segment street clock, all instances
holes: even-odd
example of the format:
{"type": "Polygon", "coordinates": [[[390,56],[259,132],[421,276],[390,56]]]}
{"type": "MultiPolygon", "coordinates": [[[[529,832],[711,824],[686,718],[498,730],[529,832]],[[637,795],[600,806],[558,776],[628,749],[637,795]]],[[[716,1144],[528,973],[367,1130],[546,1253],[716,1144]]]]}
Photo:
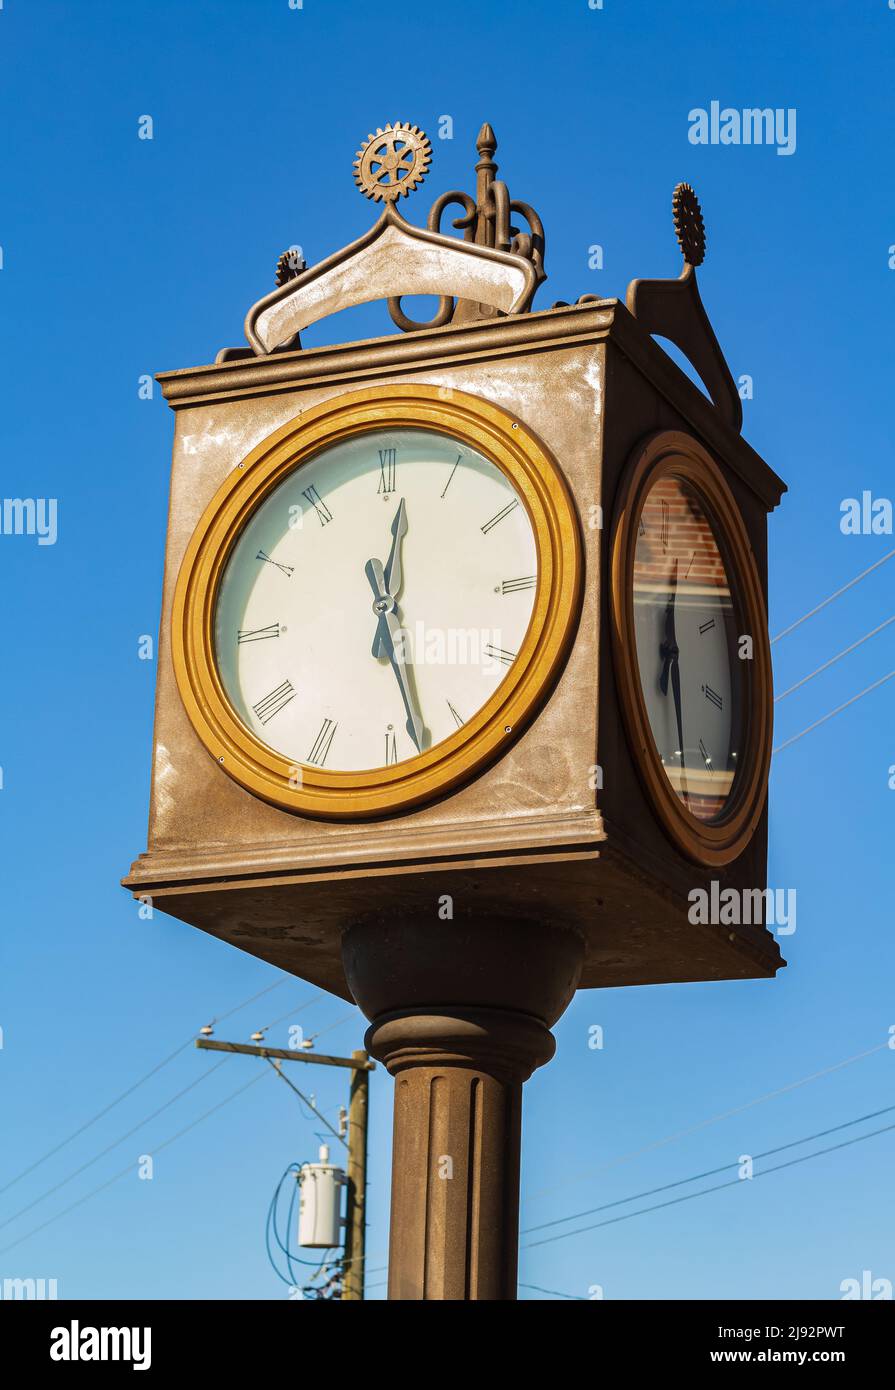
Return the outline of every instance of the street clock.
{"type": "Polygon", "coordinates": [[[475,193],[444,192],[419,227],[398,210],[430,169],[431,145],[419,128],[400,122],[372,133],[357,152],[353,176],[380,215],[350,243],[308,267],[296,249],[279,257],[275,286],[247,311],[243,346],[222,348],[214,363],[159,376],[176,423],[159,651],[149,841],[124,882],[133,894],[232,945],[357,1003],[370,1021],[366,1046],[396,1076],[390,1295],[404,1299],[514,1297],[521,1085],[555,1050],[550,1030],[578,989],[772,976],[783,962],[774,936],[761,925],[691,922],[692,890],[766,888],[767,794],[772,708],[766,610],[767,520],[785,486],[741,436],[742,404],[696,287],[706,241],[699,201],[686,183],[675,188],[671,212],[684,263],[678,278],[633,281],[623,302],[590,294],[532,309],[545,275],[545,232],[537,212],[498,179],[492,127],[478,132],[475,193]],[[398,331],[369,340],[306,348],[301,335],[332,313],[381,299],[398,331]],[[655,339],[671,339],[700,376],[700,390],[655,339]],[[429,320],[410,318],[406,297],[434,296],[429,320]],[[438,1155],[452,1155],[454,1181],[437,1181],[438,1155]]]}

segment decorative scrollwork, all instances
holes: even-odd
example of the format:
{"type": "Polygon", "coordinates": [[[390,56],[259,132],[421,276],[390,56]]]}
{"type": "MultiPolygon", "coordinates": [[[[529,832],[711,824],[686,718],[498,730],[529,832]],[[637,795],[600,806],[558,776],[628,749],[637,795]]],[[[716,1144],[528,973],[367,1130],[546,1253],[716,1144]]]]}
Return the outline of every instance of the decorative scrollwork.
{"type": "MultiPolygon", "coordinates": [[[[497,166],[493,159],[498,144],[492,128],[486,122],[478,133],[476,145],[480,158],[476,166],[477,198],[457,189],[441,195],[431,207],[427,222],[428,230],[441,234],[441,219],[449,206],[457,203],[464,212],[452,220],[452,229],[462,232],[464,240],[518,255],[529,261],[536,272],[536,286],[546,278],[544,270],[545,240],[543,225],[535,210],[526,202],[511,199],[506,183],[496,178],[497,166]],[[524,219],[528,227],[526,232],[511,224],[514,214],[524,219]]],[[[464,304],[462,308],[450,297],[440,297],[434,317],[426,321],[415,321],[403,312],[400,298],[389,298],[388,306],[391,319],[403,332],[443,326],[459,315],[465,319],[482,317],[493,312],[482,307],[464,304]]]]}
{"type": "MultiPolygon", "coordinates": [[[[455,229],[463,231],[465,241],[470,242],[474,240],[477,209],[475,201],[467,193],[457,190],[453,190],[441,195],[431,207],[427,221],[428,230],[440,233],[443,213],[453,202],[465,208],[465,216],[454,219],[451,224],[455,229]]],[[[438,306],[432,318],[426,321],[413,320],[403,312],[401,297],[392,297],[387,301],[390,317],[397,327],[406,332],[445,326],[453,316],[455,304],[452,296],[439,297],[438,306]]]]}

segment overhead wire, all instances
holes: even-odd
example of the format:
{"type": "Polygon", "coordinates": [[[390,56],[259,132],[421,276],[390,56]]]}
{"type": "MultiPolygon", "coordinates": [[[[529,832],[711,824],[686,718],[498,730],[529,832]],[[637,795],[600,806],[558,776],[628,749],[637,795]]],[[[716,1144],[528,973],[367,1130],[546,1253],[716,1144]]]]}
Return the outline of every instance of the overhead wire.
{"type": "MultiPolygon", "coordinates": [[[[183,1052],[194,1045],[195,1032],[189,1038],[105,1106],[66,1137],[21,1171],[0,1188],[1,1195],[90,1128],[183,1052]]],[[[279,980],[252,995],[217,1018],[213,1019],[212,1023],[220,1022],[238,1012],[259,998],[278,988],[294,977],[286,975],[279,980]]]]}
{"type": "Polygon", "coordinates": [[[190,1091],[205,1081],[226,1062],[230,1061],[230,1057],[225,1057],[179,1091],[166,1102],[72,1172],[13,1214],[0,1222],[0,1230],[15,1221],[73,1180],[130,1137],[145,1125],[169,1108],[190,1091]]]}
{"type": "MultiPolygon", "coordinates": [[[[144,1126],[157,1117],[191,1090],[201,1084],[227,1061],[231,1060],[228,1056],[210,1067],[200,1076],[193,1080],[158,1108],[144,1118],[73,1171],[17,1211],[0,1222],[0,1230],[20,1218],[33,1208],[75,1179],[144,1126]]],[[[292,977],[287,977],[253,996],[243,1004],[232,1009],[219,1020],[232,1015],[259,997],[292,977]]],[[[323,992],[319,992],[308,1000],[291,1010],[284,1017],[289,1017],[309,1006],[322,996],[323,992]]],[[[168,1057],[167,1062],[184,1050],[183,1045],[168,1057]]],[[[147,1074],[146,1079],[166,1063],[162,1063],[147,1074]]],[[[194,1034],[185,1046],[191,1046],[195,1040],[194,1034]]],[[[123,1099],[127,1091],[118,1099],[123,1099]]],[[[136,1090],[136,1085],[129,1090],[136,1090]]],[[[56,1147],[64,1147],[64,1143],[56,1147]]],[[[37,1162],[32,1168],[38,1166],[37,1162]]],[[[90,1126],[82,1126],[82,1129],[90,1126]]],[[[106,1111],[113,1107],[109,1106],[106,1111]]]]}
{"type": "MultiPolygon", "coordinates": [[[[35,1235],[113,1185],[127,1174],[133,1173],[135,1164],[131,1163],[94,1189],[78,1199],[68,1207],[55,1214],[40,1225],[23,1234],[4,1247],[0,1248],[0,1254],[4,1254],[35,1235]]],[[[153,1147],[153,1155],[157,1155],[232,1101],[268,1074],[261,1071],[243,1085],[163,1142],[153,1147]]]]}
{"type": "Polygon", "coordinates": [[[807,734],[817,728],[893,678],[895,674],[894,669],[830,712],[808,726],[797,734],[787,739],[772,750],[775,754],[797,742],[807,734]]]}
{"type": "Polygon", "coordinates": [[[281,1068],[274,1060],[268,1057],[266,1059],[276,1073],[296,1094],[308,1109],[313,1117],[320,1120],[326,1127],[343,1146],[348,1147],[347,1142],[330,1123],[322,1112],[318,1110],[315,1104],[296,1086],[290,1081],[281,1068]]]}
{"type": "MultiPolygon", "coordinates": [[[[598,1206],[522,1229],[521,1234],[529,1234],[594,1214],[707,1178],[740,1166],[739,1161],[735,1160],[711,1169],[649,1189],[598,1206]]],[[[772,1156],[802,1144],[811,1142],[895,1110],[895,1105],[891,1105],[803,1137],[752,1155],[753,1162],[772,1156]]]]}
{"type": "Polygon", "coordinates": [[[566,1177],[561,1184],[555,1184],[535,1190],[531,1196],[538,1196],[560,1185],[565,1188],[603,1171],[622,1164],[691,1135],[714,1124],[736,1116],[759,1105],[795,1090],[840,1070],[890,1047],[889,1039],[776,1089],[761,1095],[733,1108],[709,1117],[691,1126],[668,1135],[602,1164],[580,1171],[575,1178],[566,1177]]]}
{"type": "Polygon", "coordinates": [[[771,646],[779,641],[840,596],[853,587],[895,555],[895,548],[886,554],[798,619],[771,639],[771,646]]]}
{"type": "Polygon", "coordinates": [[[775,697],[774,703],[776,704],[806,684],[816,676],[828,669],[843,657],[849,654],[886,627],[895,621],[895,615],[892,615],[883,622],[837,654],[815,670],[801,679],[779,695],[775,697]]]}
{"type": "MultiPolygon", "coordinates": [[[[632,1212],[624,1214],[568,1232],[559,1233],[525,1245],[524,1249],[534,1248],[630,1219],[717,1192],[732,1187],[742,1186],[745,1180],[738,1177],[729,1181],[632,1212]]],[[[895,1123],[800,1157],[752,1174],[751,1181],[857,1144],[891,1131],[895,1131],[895,1123]]]]}

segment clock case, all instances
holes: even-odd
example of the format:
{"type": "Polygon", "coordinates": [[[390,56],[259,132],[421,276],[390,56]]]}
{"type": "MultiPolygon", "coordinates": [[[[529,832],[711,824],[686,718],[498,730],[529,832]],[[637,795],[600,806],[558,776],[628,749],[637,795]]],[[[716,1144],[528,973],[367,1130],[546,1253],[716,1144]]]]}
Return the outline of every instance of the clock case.
{"type": "Polygon", "coordinates": [[[157,908],[338,995],[350,998],[340,947],[345,929],[360,923],[387,934],[409,921],[440,923],[451,899],[456,916],[504,926],[509,970],[515,924],[533,919],[571,929],[585,940],[579,988],[772,976],[783,962],[774,936],[760,925],[702,925],[689,921],[689,893],[696,888],[762,889],[766,886],[767,811],[742,855],[722,869],[710,869],[689,861],[669,840],[649,801],[626,735],[615,677],[610,612],[609,541],[619,485],[631,455],[656,430],[685,431],[710,453],[734,494],[766,594],[768,513],[779,503],[785,485],[738,433],[738,401],[718,388],[717,354],[700,351],[710,339],[694,334],[691,356],[716,399],[710,401],[654,340],[654,330],[675,338],[672,319],[682,301],[660,288],[686,282],[688,266],[680,281],[634,282],[625,305],[614,298],[485,318],[339,346],[234,355],[211,365],[164,373],[158,378],[176,419],[160,634],[148,844],[123,883],[137,897],[150,896],[157,908]],[[550,449],[571,490],[582,530],[583,586],[580,616],[568,656],[536,717],[496,762],[442,799],[403,813],[354,822],[312,819],[268,805],[231,780],[210,757],[192,728],[174,680],[170,636],[174,589],[187,542],[218,486],[260,441],[306,408],[361,387],[407,381],[460,390],[494,402],[523,422],[550,449]]]}

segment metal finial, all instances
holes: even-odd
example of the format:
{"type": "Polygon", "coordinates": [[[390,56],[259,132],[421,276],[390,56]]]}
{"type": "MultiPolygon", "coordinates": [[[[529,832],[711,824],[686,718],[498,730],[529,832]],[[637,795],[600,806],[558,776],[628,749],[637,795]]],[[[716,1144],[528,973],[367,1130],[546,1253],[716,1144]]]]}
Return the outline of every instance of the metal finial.
{"type": "Polygon", "coordinates": [[[355,181],[365,197],[378,202],[384,201],[393,202],[408,194],[423,181],[430,165],[432,153],[430,141],[422,130],[407,123],[396,122],[372,133],[358,151],[354,164],[355,181]]]}
{"type": "MultiPolygon", "coordinates": [[[[509,252],[530,262],[536,273],[536,285],[546,278],[543,266],[545,243],[543,226],[537,213],[528,203],[513,199],[505,182],[497,178],[498,167],[493,158],[498,143],[492,125],[486,122],[481,127],[475,141],[479,159],[475,166],[476,182],[475,198],[461,189],[440,194],[430,210],[427,225],[429,231],[441,234],[441,220],[448,207],[457,203],[463,210],[462,215],[453,219],[452,227],[463,234],[464,240],[503,252],[509,252]],[[520,217],[529,225],[526,232],[513,225],[514,217],[520,217]]],[[[476,302],[462,300],[455,305],[450,297],[440,297],[437,311],[431,320],[422,322],[410,319],[402,310],[400,298],[389,299],[389,311],[393,321],[405,332],[483,318],[492,312],[476,302]]]]}
{"type": "Polygon", "coordinates": [[[476,139],[476,147],[479,154],[492,156],[495,152],[497,147],[497,139],[492,127],[489,123],[485,122],[482,125],[476,139]]]}

